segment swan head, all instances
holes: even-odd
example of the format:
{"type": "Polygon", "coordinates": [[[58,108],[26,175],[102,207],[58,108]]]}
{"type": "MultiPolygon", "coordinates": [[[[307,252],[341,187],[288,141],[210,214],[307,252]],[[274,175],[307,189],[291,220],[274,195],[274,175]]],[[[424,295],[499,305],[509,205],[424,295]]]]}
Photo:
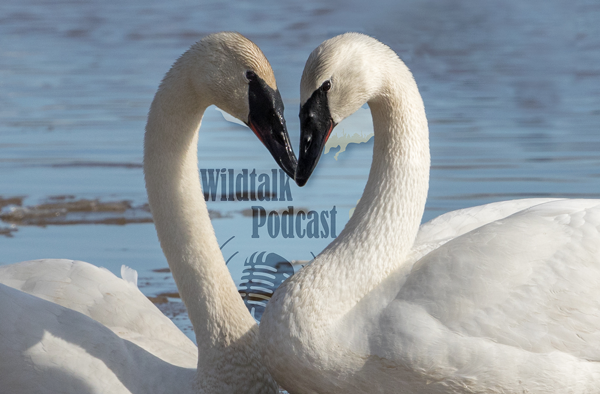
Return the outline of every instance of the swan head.
{"type": "Polygon", "coordinates": [[[325,41],[311,53],[306,63],[301,80],[301,105],[300,112],[301,134],[299,162],[295,178],[296,183],[301,187],[305,184],[315,168],[325,145],[334,127],[371,99],[380,91],[382,83],[381,73],[382,63],[387,63],[391,58],[398,60],[397,56],[390,48],[373,38],[359,33],[346,33],[325,41]]]}
{"type": "Polygon", "coordinates": [[[194,45],[189,51],[202,59],[192,63],[197,67],[192,73],[192,82],[199,94],[210,96],[209,106],[213,104],[246,124],[266,147],[279,165],[290,177],[294,177],[297,161],[290,142],[284,117],[284,107],[271,66],[262,51],[250,40],[238,33],[232,32],[221,32],[207,36],[194,45]]]}

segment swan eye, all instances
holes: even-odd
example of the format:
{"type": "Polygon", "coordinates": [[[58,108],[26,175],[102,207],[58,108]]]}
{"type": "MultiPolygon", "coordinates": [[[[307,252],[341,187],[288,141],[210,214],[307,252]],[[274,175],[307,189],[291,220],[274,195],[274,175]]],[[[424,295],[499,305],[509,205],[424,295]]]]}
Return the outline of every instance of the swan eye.
{"type": "Polygon", "coordinates": [[[257,79],[257,77],[256,73],[250,70],[249,70],[247,71],[246,72],[246,77],[249,81],[253,81],[257,79]]]}
{"type": "Polygon", "coordinates": [[[326,80],[322,85],[321,87],[322,91],[326,92],[330,90],[331,88],[331,82],[328,80],[326,80]]]}

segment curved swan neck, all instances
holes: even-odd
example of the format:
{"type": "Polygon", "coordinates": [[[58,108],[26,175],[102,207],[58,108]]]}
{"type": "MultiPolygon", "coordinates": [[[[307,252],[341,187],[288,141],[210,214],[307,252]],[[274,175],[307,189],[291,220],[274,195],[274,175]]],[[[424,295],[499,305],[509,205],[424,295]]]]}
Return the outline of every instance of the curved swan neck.
{"type": "Polygon", "coordinates": [[[198,131],[204,111],[211,103],[210,96],[196,93],[209,91],[191,85],[189,71],[185,66],[189,52],[183,55],[165,77],[152,103],[146,129],[144,149],[144,170],[149,201],[159,239],[193,326],[199,348],[199,367],[209,365],[223,353],[223,349],[245,343],[249,335],[255,335],[256,325],[239,296],[221,253],[210,219],[199,180],[197,157],[198,131]]]}
{"type": "Polygon", "coordinates": [[[324,264],[339,263],[338,269],[348,273],[353,272],[358,275],[351,287],[353,293],[352,299],[359,299],[396,269],[402,265],[415,240],[424,209],[428,190],[430,159],[427,121],[423,103],[416,84],[409,69],[397,57],[382,65],[380,89],[367,101],[372,113],[374,132],[373,160],[367,184],[353,215],[340,235],[318,258],[324,264]]]}

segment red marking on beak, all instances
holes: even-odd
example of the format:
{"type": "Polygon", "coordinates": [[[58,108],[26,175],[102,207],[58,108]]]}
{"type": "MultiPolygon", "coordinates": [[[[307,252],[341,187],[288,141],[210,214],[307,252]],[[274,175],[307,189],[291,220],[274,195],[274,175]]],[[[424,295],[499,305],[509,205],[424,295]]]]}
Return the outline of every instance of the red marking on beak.
{"type": "Polygon", "coordinates": [[[249,123],[248,125],[254,133],[259,140],[260,140],[262,144],[263,142],[263,146],[265,144],[263,139],[262,137],[256,128],[252,123],[249,123]]]}
{"type": "Polygon", "coordinates": [[[334,127],[334,124],[332,120],[330,123],[330,126],[325,139],[324,142],[325,143],[327,142],[334,127]]]}

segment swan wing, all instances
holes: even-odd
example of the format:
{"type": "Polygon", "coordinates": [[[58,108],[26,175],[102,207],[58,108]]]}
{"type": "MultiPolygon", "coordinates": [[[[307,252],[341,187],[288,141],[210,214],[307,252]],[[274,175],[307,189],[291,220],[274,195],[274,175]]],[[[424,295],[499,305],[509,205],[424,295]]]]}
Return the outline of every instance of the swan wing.
{"type": "Polygon", "coordinates": [[[411,264],[433,250],[436,249],[445,243],[459,236],[491,222],[496,221],[533,206],[552,201],[556,201],[560,199],[546,198],[533,198],[529,199],[524,199],[503,201],[452,211],[439,216],[421,225],[409,258],[411,264]]]}
{"type": "Polygon", "coordinates": [[[3,392],[20,393],[121,393],[142,392],[146,393],[169,392],[182,392],[190,387],[195,376],[195,368],[184,368],[164,361],[130,341],[121,338],[108,328],[87,316],[76,311],[31,295],[0,283],[0,355],[0,386],[3,392]]]}
{"type": "Polygon", "coordinates": [[[184,334],[140,292],[136,285],[117,277],[105,268],[100,268],[85,262],[61,259],[46,259],[23,262],[0,267],[0,283],[81,313],[109,328],[122,338],[130,340],[161,358],[182,366],[194,366],[197,362],[197,348],[189,338],[184,334]]]}
{"type": "Polygon", "coordinates": [[[597,392],[600,379],[600,200],[558,200],[533,206],[474,229],[450,240],[421,258],[406,272],[392,275],[359,303],[355,311],[344,319],[347,334],[344,339],[356,354],[362,354],[367,361],[363,368],[385,384],[407,385],[412,389],[421,384],[433,384],[429,388],[423,387],[421,392],[446,392],[447,388],[483,392],[490,387],[502,387],[517,390],[527,388],[534,392],[597,392]]]}

